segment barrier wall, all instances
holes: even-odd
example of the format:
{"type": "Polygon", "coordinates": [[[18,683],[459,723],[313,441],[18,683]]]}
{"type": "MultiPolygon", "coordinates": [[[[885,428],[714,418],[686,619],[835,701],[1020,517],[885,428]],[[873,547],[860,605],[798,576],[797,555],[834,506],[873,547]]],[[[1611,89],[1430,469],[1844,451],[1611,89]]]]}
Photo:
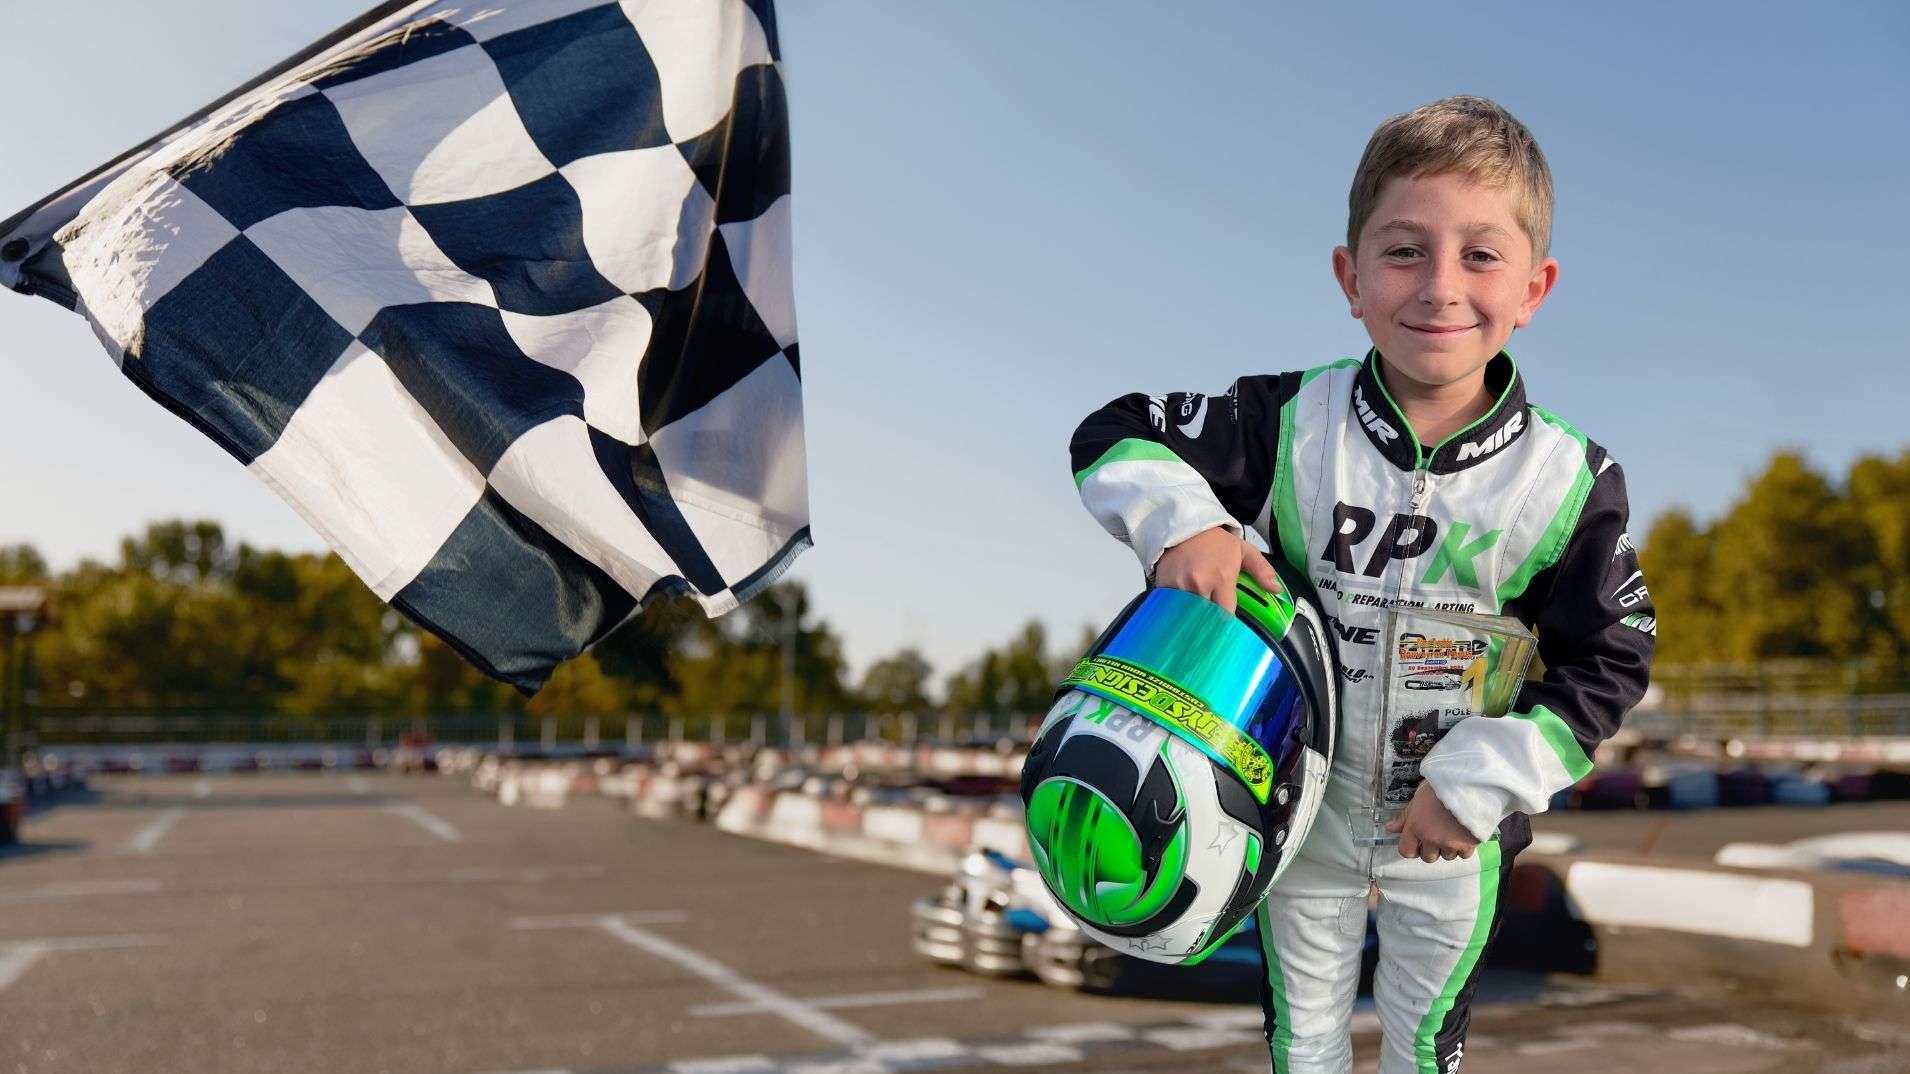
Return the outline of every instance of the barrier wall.
{"type": "MultiPolygon", "coordinates": [[[[1755,987],[1789,1002],[1910,1017],[1910,879],[1813,869],[1749,868],[1621,855],[1564,853],[1556,846],[1535,846],[1522,856],[1507,895],[1508,922],[1498,952],[1516,966],[1523,946],[1546,953],[1537,967],[1581,969],[1615,981],[1675,984],[1726,982],[1755,987]],[[1575,948],[1583,964],[1569,960],[1575,948]]],[[[638,813],[708,815],[721,831],[947,878],[973,848],[988,848],[1025,862],[1029,857],[1018,801],[937,797],[925,803],[870,803],[758,785],[729,786],[705,776],[569,762],[551,765],[489,760],[471,769],[474,787],[531,805],[561,804],[566,794],[590,792],[627,800],[638,813]]],[[[886,760],[880,751],[856,751],[852,764],[886,760]]]]}

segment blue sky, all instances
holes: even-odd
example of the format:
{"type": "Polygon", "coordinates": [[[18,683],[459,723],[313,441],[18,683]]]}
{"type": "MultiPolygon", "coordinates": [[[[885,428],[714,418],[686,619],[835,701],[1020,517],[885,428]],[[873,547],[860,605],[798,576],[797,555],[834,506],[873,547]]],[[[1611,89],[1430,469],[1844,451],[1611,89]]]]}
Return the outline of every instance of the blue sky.
{"type": "MultiPolygon", "coordinates": [[[[1532,327],[1513,338],[1535,398],[1609,446],[1629,471],[1636,534],[1673,504],[1715,515],[1774,448],[1797,447],[1826,469],[1910,445],[1910,224],[1902,178],[1910,172],[1910,15],[1886,4],[1467,5],[1463,14],[1366,6],[1048,2],[947,4],[785,0],[780,9],[796,151],[796,266],[816,547],[796,567],[858,666],[907,644],[921,647],[945,671],[1037,616],[1066,636],[1117,611],[1139,581],[1132,559],[1081,511],[1067,473],[1065,441],[1081,415],[1126,390],[1222,389],[1238,374],[1310,366],[1366,347],[1330,280],[1328,253],[1344,232],[1346,188],[1366,138],[1384,117],[1455,91],[1494,96],[1532,127],[1556,172],[1558,288],[1532,327]]],[[[118,537],[157,517],[217,517],[239,538],[283,548],[318,549],[314,534],[222,452],[125,383],[79,319],[44,301],[0,295],[0,541],[32,540],[58,565],[113,553],[118,537]]],[[[71,7],[3,0],[11,97],[0,124],[0,217],[61,185],[348,19],[361,5],[333,0],[92,1],[71,7]]]]}

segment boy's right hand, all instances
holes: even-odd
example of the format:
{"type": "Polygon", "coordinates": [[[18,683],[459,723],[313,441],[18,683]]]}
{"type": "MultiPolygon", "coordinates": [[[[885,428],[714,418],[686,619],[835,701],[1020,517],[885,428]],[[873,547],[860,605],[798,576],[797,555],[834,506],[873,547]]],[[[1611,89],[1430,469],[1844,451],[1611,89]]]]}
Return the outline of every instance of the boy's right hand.
{"type": "Polygon", "coordinates": [[[1217,527],[1201,533],[1165,550],[1157,562],[1154,576],[1156,585],[1184,590],[1205,597],[1231,614],[1235,611],[1237,577],[1244,572],[1272,593],[1282,589],[1276,573],[1266,558],[1243,538],[1224,528],[1217,527]]]}

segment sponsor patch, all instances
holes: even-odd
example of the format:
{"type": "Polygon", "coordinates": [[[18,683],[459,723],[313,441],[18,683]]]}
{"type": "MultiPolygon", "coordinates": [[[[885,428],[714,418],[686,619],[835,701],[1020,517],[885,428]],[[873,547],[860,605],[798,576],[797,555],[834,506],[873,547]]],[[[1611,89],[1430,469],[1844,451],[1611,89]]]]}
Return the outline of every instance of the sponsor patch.
{"type": "Polygon", "coordinates": [[[1259,802],[1266,802],[1271,789],[1272,763],[1262,747],[1216,714],[1195,695],[1146,669],[1103,654],[1080,661],[1063,683],[1063,687],[1076,687],[1123,703],[1201,745],[1225,762],[1244,780],[1259,802]]]}

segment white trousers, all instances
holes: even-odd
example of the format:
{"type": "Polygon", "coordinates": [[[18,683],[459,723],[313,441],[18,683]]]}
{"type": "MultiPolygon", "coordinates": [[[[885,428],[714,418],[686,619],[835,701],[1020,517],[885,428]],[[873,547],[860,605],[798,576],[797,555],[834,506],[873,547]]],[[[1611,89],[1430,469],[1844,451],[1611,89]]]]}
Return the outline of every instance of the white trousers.
{"type": "Polygon", "coordinates": [[[1346,1074],[1353,1068],[1349,1024],[1358,985],[1370,887],[1377,884],[1379,956],[1373,991],[1383,1037],[1379,1074],[1456,1074],[1463,1051],[1473,983],[1498,922],[1500,896],[1518,847],[1502,847],[1496,835],[1469,858],[1431,863],[1400,857],[1397,846],[1356,847],[1348,814],[1366,797],[1333,779],[1320,812],[1297,857],[1256,913],[1266,970],[1262,994],[1274,1074],[1346,1074]]]}

